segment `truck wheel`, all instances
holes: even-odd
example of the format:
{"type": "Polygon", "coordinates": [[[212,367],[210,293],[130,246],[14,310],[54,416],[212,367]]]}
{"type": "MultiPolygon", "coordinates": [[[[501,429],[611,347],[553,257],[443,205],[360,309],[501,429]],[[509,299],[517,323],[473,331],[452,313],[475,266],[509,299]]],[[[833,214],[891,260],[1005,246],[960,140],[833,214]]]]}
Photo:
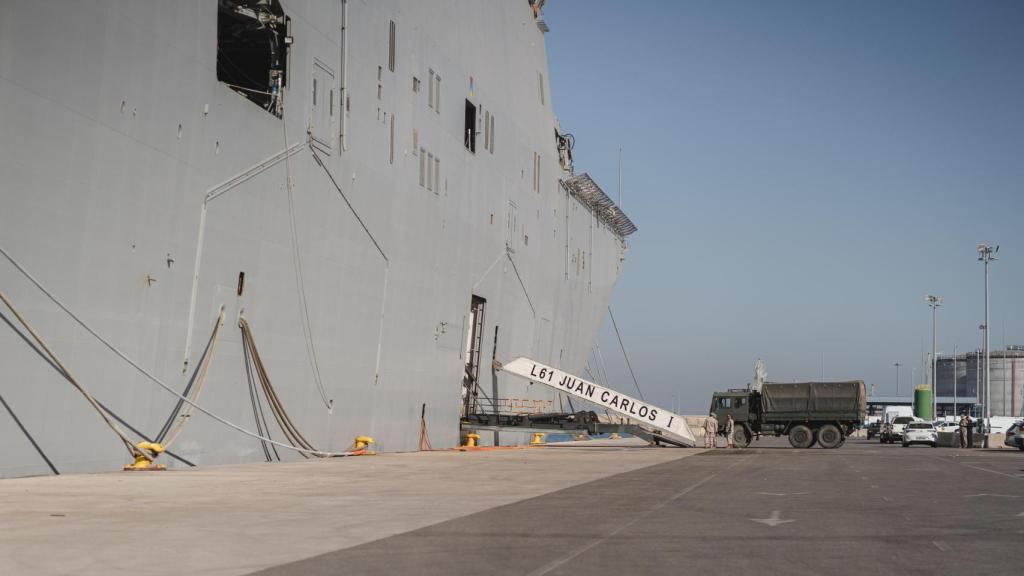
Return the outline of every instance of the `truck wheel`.
{"type": "Polygon", "coordinates": [[[814,443],[814,437],[810,428],[804,425],[797,425],[790,430],[788,438],[792,447],[797,448],[808,448],[814,443]]]}
{"type": "Polygon", "coordinates": [[[826,424],[819,429],[817,434],[818,442],[822,448],[830,449],[837,448],[842,442],[843,436],[837,427],[831,424],[826,424]]]}
{"type": "Polygon", "coordinates": [[[738,425],[734,427],[733,436],[733,442],[736,447],[741,448],[745,448],[749,446],[751,439],[751,434],[744,425],[738,425]]]}

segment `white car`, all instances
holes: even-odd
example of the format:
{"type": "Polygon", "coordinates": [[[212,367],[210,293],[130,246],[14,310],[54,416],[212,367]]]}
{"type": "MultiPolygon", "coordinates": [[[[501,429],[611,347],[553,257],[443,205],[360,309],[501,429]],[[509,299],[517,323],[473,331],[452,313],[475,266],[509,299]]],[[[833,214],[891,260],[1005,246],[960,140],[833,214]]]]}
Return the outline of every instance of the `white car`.
{"type": "Polygon", "coordinates": [[[905,427],[911,423],[919,421],[919,420],[911,416],[899,416],[894,419],[889,426],[888,433],[884,435],[889,443],[893,443],[897,441],[904,441],[904,433],[905,427]]]}
{"type": "Polygon", "coordinates": [[[927,444],[934,448],[937,444],[937,433],[934,426],[928,422],[919,421],[907,423],[903,433],[902,446],[907,447],[913,444],[927,444]]]}
{"type": "Polygon", "coordinates": [[[1024,451],[1024,421],[1018,421],[1008,428],[1005,436],[1004,445],[1024,451]]]}

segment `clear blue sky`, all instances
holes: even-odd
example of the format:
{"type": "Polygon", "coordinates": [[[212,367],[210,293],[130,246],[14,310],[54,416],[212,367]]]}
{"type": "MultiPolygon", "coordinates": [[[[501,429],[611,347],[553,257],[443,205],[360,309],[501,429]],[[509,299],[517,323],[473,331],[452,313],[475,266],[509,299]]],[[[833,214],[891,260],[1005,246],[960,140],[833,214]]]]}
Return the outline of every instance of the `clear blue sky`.
{"type": "MultiPolygon", "coordinates": [[[[921,349],[931,350],[931,316],[923,297],[930,292],[946,298],[939,312],[939,350],[977,348],[983,319],[983,273],[974,248],[981,241],[1002,246],[992,269],[992,343],[1023,344],[1024,333],[1024,1],[951,2],[777,2],[553,0],[545,8],[552,99],[563,129],[576,135],[576,170],[590,172],[614,198],[618,147],[624,148],[624,209],[638,226],[612,304],[640,385],[648,399],[668,405],[676,394],[685,412],[705,411],[712,391],[749,383],[756,358],[764,358],[771,380],[818,379],[823,369],[825,379],[863,379],[883,394],[895,392],[895,361],[902,362],[901,391],[908,391],[912,374],[920,382],[921,349]]],[[[607,319],[600,340],[613,385],[627,392],[632,386],[607,319]]]]}

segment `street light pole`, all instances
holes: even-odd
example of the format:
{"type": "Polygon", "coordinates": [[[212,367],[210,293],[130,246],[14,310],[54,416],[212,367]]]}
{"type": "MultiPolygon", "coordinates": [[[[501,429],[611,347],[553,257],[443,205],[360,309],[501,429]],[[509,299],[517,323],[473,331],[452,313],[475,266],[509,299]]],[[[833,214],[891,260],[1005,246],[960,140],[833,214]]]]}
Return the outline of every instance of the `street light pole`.
{"type": "Polygon", "coordinates": [[[954,399],[953,414],[955,418],[958,414],[957,403],[957,385],[958,381],[957,362],[957,348],[954,344],[953,351],[953,367],[954,399]]]}
{"type": "Polygon", "coordinates": [[[937,308],[942,304],[942,296],[926,295],[926,301],[932,309],[932,358],[931,374],[932,408],[932,420],[936,419],[937,399],[937,377],[936,370],[937,366],[936,345],[936,314],[937,308]]]}
{"type": "Polygon", "coordinates": [[[900,373],[899,369],[901,365],[900,362],[895,362],[894,365],[896,368],[896,397],[900,396],[899,395],[899,387],[900,373]]]}
{"type": "Polygon", "coordinates": [[[990,292],[989,285],[989,265],[990,261],[998,259],[993,255],[999,250],[998,244],[994,249],[990,245],[980,244],[976,247],[979,254],[978,260],[984,262],[985,286],[985,312],[984,335],[985,369],[984,383],[985,393],[985,425],[984,430],[986,434],[989,431],[991,414],[990,403],[990,372],[989,368],[990,360],[990,343],[989,334],[990,330],[989,297],[990,292]]]}

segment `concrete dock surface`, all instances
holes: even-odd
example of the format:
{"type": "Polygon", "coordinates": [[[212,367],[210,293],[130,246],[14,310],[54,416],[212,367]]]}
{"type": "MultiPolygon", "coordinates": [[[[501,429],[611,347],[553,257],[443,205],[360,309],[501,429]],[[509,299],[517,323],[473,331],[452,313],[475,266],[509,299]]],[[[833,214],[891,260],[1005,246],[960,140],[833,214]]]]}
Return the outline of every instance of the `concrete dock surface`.
{"type": "Polygon", "coordinates": [[[107,574],[125,569],[137,574],[261,574],[265,575],[422,574],[592,575],[757,573],[766,574],[933,574],[944,571],[1017,575],[1024,564],[1024,454],[1014,451],[906,448],[853,438],[837,450],[793,450],[782,440],[761,440],[745,450],[708,450],[642,447],[636,440],[583,442],[515,450],[402,454],[281,464],[236,466],[178,472],[50,477],[0,481],[0,574],[107,574]]]}
{"type": "Polygon", "coordinates": [[[686,457],[700,451],[690,449],[649,448],[639,439],[558,443],[539,448],[405,453],[280,463],[213,467],[161,472],[119,472],[0,480],[0,575],[105,575],[124,570],[140,575],[184,574],[233,575],[246,573],[377,540],[625,472],[686,457]]]}

